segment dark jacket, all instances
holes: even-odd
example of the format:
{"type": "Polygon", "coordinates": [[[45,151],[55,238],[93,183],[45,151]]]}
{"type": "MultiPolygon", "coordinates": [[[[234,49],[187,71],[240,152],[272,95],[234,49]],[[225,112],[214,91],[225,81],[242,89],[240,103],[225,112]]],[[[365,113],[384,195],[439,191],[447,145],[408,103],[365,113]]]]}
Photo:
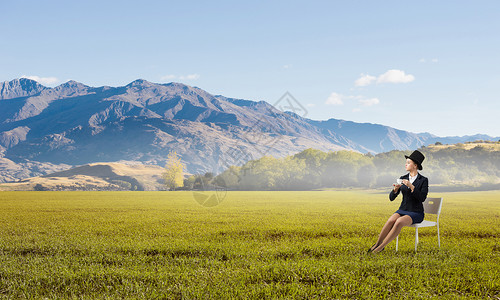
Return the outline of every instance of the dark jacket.
{"type": "MultiPolygon", "coordinates": [[[[401,192],[403,196],[403,200],[399,208],[401,210],[416,212],[424,212],[423,203],[427,197],[428,191],[428,178],[425,177],[418,173],[417,177],[413,183],[415,187],[413,193],[406,185],[402,185],[399,189],[397,193],[394,193],[394,189],[390,191],[389,198],[392,202],[401,192]]],[[[409,180],[409,173],[400,177],[400,179],[405,179],[409,180]]]]}

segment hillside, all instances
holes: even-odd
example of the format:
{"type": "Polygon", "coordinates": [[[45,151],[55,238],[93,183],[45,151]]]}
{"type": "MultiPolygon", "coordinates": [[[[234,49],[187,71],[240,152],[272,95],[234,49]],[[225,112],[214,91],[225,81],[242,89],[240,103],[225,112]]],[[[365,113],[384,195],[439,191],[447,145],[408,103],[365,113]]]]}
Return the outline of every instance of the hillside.
{"type": "Polygon", "coordinates": [[[475,148],[478,149],[483,149],[489,151],[500,151],[500,141],[473,141],[469,142],[454,144],[445,144],[439,143],[433,144],[426,146],[427,151],[435,152],[447,149],[448,150],[470,150],[475,148]]]}
{"type": "Polygon", "coordinates": [[[165,170],[161,167],[138,164],[110,163],[94,163],[81,166],[67,170],[53,173],[43,176],[29,178],[12,183],[0,184],[0,190],[66,190],[64,191],[73,190],[159,190],[163,189],[163,183],[162,174],[165,170]]]}

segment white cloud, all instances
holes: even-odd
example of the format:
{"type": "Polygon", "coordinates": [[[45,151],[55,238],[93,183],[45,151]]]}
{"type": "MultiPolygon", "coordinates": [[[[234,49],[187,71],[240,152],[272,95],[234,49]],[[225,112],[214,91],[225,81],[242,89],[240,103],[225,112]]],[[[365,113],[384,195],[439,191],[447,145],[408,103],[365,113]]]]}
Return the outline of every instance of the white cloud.
{"type": "MultiPolygon", "coordinates": [[[[325,102],[326,105],[333,105],[340,106],[345,104],[345,100],[346,101],[353,104],[357,102],[362,106],[367,107],[376,105],[380,103],[380,100],[377,98],[367,98],[362,95],[344,95],[332,92],[328,98],[325,102]]],[[[351,110],[354,112],[361,112],[361,107],[355,107],[351,110]]]]}
{"type": "Polygon", "coordinates": [[[305,105],[308,107],[314,107],[317,105],[313,103],[309,103],[305,105]]]}
{"type": "Polygon", "coordinates": [[[288,69],[292,67],[292,65],[291,64],[287,64],[283,66],[284,69],[288,69]]]}
{"type": "Polygon", "coordinates": [[[426,59],[424,58],[422,58],[418,61],[421,63],[425,63],[426,61],[426,59]]]}
{"type": "Polygon", "coordinates": [[[179,76],[179,79],[184,80],[195,80],[199,78],[201,76],[198,74],[191,74],[189,75],[183,76],[179,76]]]}
{"type": "Polygon", "coordinates": [[[22,75],[21,78],[25,78],[33,80],[43,85],[53,85],[59,82],[59,81],[60,80],[55,77],[41,77],[33,75],[28,76],[26,75],[22,75]]]}
{"type": "Polygon", "coordinates": [[[355,85],[358,86],[366,86],[374,82],[377,78],[374,76],[373,76],[366,74],[361,74],[361,77],[355,81],[355,85]]]}
{"type": "Polygon", "coordinates": [[[325,102],[325,104],[330,105],[342,105],[344,104],[342,99],[343,97],[343,96],[337,93],[334,92],[333,91],[325,102]]]}
{"type": "MultiPolygon", "coordinates": [[[[333,91],[325,102],[325,104],[330,105],[338,105],[336,106],[344,105],[344,100],[357,100],[357,102],[364,106],[371,106],[376,105],[380,103],[380,100],[377,98],[367,98],[361,95],[342,95],[334,92],[333,91]]],[[[352,111],[354,112],[361,111],[357,108],[356,108],[352,111]]]]}
{"type": "Polygon", "coordinates": [[[159,79],[162,81],[165,81],[177,79],[182,80],[195,80],[200,78],[200,75],[198,74],[180,75],[178,76],[176,75],[171,74],[163,76],[159,79]]]}
{"type": "Polygon", "coordinates": [[[432,59],[432,61],[433,63],[437,63],[439,61],[437,60],[439,59],[436,58],[432,59]]]}
{"type": "Polygon", "coordinates": [[[389,70],[385,73],[379,76],[377,80],[377,83],[406,83],[411,82],[415,80],[414,76],[410,74],[405,74],[405,72],[400,70],[392,69],[393,70],[389,70]]]}
{"type": "Polygon", "coordinates": [[[364,106],[372,106],[380,103],[380,100],[377,98],[371,98],[367,99],[360,99],[359,102],[364,106]]]}
{"type": "Polygon", "coordinates": [[[361,74],[361,77],[356,80],[355,83],[356,86],[366,86],[376,82],[377,84],[382,83],[406,83],[411,82],[415,80],[414,76],[410,74],[405,74],[405,72],[401,70],[391,69],[377,77],[366,74],[361,74]]]}

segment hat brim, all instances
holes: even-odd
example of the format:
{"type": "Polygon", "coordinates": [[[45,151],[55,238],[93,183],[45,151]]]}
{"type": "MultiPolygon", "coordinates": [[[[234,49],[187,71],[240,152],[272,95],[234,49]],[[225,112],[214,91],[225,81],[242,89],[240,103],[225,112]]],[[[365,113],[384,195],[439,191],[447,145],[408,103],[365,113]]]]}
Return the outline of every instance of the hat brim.
{"type": "Polygon", "coordinates": [[[417,162],[416,162],[410,157],[406,155],[405,154],[405,158],[410,159],[416,164],[417,164],[418,170],[422,170],[423,168],[421,164],[417,162]]]}

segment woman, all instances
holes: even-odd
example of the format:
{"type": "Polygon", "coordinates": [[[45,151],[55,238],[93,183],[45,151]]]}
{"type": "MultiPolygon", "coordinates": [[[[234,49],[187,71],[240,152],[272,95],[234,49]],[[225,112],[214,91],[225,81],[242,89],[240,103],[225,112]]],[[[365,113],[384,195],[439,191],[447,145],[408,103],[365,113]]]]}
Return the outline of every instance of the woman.
{"type": "Polygon", "coordinates": [[[416,149],[410,156],[406,156],[406,169],[409,173],[400,177],[402,184],[394,184],[389,196],[390,201],[394,201],[401,191],[403,198],[400,207],[387,221],[380,232],[378,240],[367,252],[377,253],[384,250],[385,246],[398,236],[402,228],[409,225],[422,222],[424,218],[424,210],[423,205],[428,193],[428,178],[425,177],[418,173],[417,169],[422,170],[422,163],[425,158],[423,154],[416,149]]]}

